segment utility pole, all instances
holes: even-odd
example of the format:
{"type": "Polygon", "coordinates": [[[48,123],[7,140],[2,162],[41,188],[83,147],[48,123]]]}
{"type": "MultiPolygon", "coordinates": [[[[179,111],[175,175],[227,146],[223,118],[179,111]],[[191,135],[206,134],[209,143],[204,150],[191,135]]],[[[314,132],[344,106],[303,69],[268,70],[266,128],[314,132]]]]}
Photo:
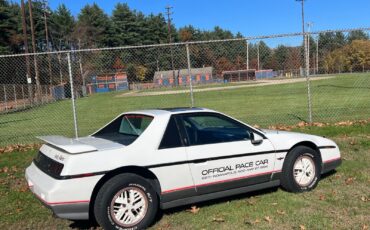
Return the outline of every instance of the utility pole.
{"type": "MultiPolygon", "coordinates": [[[[172,42],[171,25],[171,15],[174,13],[170,11],[174,8],[169,5],[165,7],[167,16],[168,28],[168,41],[170,45],[172,42]]],[[[173,48],[171,44],[170,46],[171,64],[172,69],[173,73],[174,80],[176,87],[178,84],[178,79],[175,75],[174,59],[173,56],[173,48]]]]}
{"type": "MultiPolygon", "coordinates": [[[[48,52],[52,51],[50,49],[50,47],[48,31],[47,17],[47,13],[49,13],[47,8],[47,4],[48,4],[46,0],[43,1],[44,9],[44,19],[45,35],[47,51],[48,52]]],[[[53,83],[52,69],[51,64],[51,60],[50,53],[48,53],[48,67],[49,75],[50,85],[54,84],[53,83]]]]}
{"type": "Polygon", "coordinates": [[[305,32],[305,27],[304,8],[304,4],[305,0],[297,0],[295,1],[301,2],[301,6],[302,24],[302,30],[304,46],[304,51],[305,69],[305,74],[307,86],[308,102],[308,117],[309,123],[312,123],[312,114],[311,95],[310,85],[309,72],[309,59],[307,49],[307,36],[305,32]]]}
{"type": "Polygon", "coordinates": [[[28,89],[28,95],[30,103],[31,105],[33,102],[33,92],[31,76],[30,62],[28,52],[29,52],[28,47],[27,31],[26,16],[24,0],[21,0],[21,8],[22,22],[23,38],[25,53],[26,69],[27,73],[26,74],[28,89]]]}
{"type": "Polygon", "coordinates": [[[37,64],[36,51],[35,36],[34,29],[34,25],[32,11],[32,0],[28,0],[29,13],[30,17],[31,35],[32,41],[33,55],[34,59],[35,77],[37,91],[37,95],[36,98],[40,98],[41,96],[41,91],[39,77],[38,62],[37,64]]]}

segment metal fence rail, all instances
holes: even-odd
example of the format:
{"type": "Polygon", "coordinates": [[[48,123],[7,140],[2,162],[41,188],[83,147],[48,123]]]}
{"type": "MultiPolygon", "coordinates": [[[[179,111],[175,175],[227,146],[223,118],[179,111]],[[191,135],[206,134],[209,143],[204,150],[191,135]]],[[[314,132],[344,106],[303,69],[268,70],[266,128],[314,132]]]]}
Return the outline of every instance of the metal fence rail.
{"type": "Polygon", "coordinates": [[[273,124],[295,124],[301,121],[310,122],[331,122],[343,120],[369,119],[370,110],[370,40],[356,40],[339,42],[333,38],[338,34],[348,37],[348,32],[362,30],[368,35],[370,28],[353,28],[355,29],[319,31],[304,34],[307,42],[302,42],[302,33],[284,34],[221,40],[94,49],[74,50],[32,54],[0,55],[0,146],[17,143],[36,142],[35,136],[52,134],[57,135],[76,136],[89,134],[122,112],[136,109],[187,106],[208,107],[234,116],[248,123],[266,127],[273,124]]]}

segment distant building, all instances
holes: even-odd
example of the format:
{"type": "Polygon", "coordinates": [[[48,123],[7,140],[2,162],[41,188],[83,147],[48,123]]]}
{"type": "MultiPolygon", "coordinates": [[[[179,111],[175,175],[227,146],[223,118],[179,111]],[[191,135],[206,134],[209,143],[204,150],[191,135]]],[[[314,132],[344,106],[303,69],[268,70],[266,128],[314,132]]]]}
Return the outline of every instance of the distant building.
{"type": "MultiPolygon", "coordinates": [[[[190,78],[188,75],[188,69],[179,69],[181,70],[177,70],[159,71],[155,72],[153,80],[154,83],[160,86],[172,86],[177,85],[176,82],[177,78],[178,80],[178,85],[189,85],[190,83],[190,78]]],[[[202,68],[191,68],[192,82],[195,84],[209,83],[213,82],[213,76],[212,78],[213,71],[213,67],[206,67],[202,68]]]]}
{"type": "Polygon", "coordinates": [[[264,79],[276,77],[278,76],[278,73],[277,72],[272,70],[273,69],[268,69],[264,70],[260,70],[256,71],[256,78],[259,79],[264,79]]]}
{"type": "Polygon", "coordinates": [[[222,71],[222,78],[223,78],[225,82],[234,82],[245,81],[256,80],[256,70],[254,69],[248,69],[250,70],[245,69],[243,70],[242,70],[222,71]]]}
{"type": "Polygon", "coordinates": [[[276,77],[278,75],[277,72],[272,70],[273,69],[259,70],[251,69],[247,70],[246,69],[242,70],[222,71],[222,76],[225,82],[230,82],[247,81],[259,79],[264,79],[276,77]]]}
{"type": "Polygon", "coordinates": [[[127,90],[129,89],[127,74],[124,72],[116,72],[118,73],[108,74],[101,74],[93,76],[89,79],[88,80],[86,85],[87,91],[88,94],[106,92],[114,91],[127,90]]]}

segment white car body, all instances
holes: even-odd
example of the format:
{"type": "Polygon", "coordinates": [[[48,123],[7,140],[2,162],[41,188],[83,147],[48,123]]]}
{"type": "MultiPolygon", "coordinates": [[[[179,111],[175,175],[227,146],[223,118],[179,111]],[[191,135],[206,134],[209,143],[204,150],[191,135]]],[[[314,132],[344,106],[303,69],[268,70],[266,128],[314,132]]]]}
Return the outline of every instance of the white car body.
{"type": "Polygon", "coordinates": [[[240,141],[170,148],[159,148],[163,136],[171,116],[190,113],[203,113],[225,115],[212,110],[206,109],[192,108],[194,109],[144,110],[131,112],[122,114],[118,117],[129,114],[149,116],[154,118],[146,129],[134,142],[127,146],[116,142],[98,138],[93,135],[76,139],[55,136],[39,137],[47,143],[41,147],[38,162],[44,162],[49,165],[43,170],[33,162],[26,170],[26,178],[30,188],[35,195],[59,217],[70,219],[89,219],[89,212],[97,191],[108,177],[116,173],[130,172],[148,175],[154,180],[153,185],[158,194],[161,208],[168,208],[196,202],[280,185],[280,176],[286,155],[296,145],[306,145],[319,150],[322,162],[322,173],[332,170],[340,164],[341,160],[338,146],[332,141],[326,138],[312,135],[279,131],[259,130],[242,123],[247,127],[257,136],[263,139],[261,143],[255,145],[250,141],[240,141]],[[59,175],[49,175],[46,170],[57,170],[51,167],[63,167],[59,175]]]}

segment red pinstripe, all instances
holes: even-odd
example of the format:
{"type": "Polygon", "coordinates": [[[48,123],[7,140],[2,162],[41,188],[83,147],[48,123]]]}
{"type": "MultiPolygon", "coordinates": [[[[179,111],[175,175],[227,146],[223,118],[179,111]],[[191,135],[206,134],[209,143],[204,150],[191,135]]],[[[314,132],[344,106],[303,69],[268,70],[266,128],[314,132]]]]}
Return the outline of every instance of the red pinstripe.
{"type": "Polygon", "coordinates": [[[328,163],[341,159],[341,157],[336,157],[338,158],[333,158],[325,161],[322,163],[328,163]]]}

